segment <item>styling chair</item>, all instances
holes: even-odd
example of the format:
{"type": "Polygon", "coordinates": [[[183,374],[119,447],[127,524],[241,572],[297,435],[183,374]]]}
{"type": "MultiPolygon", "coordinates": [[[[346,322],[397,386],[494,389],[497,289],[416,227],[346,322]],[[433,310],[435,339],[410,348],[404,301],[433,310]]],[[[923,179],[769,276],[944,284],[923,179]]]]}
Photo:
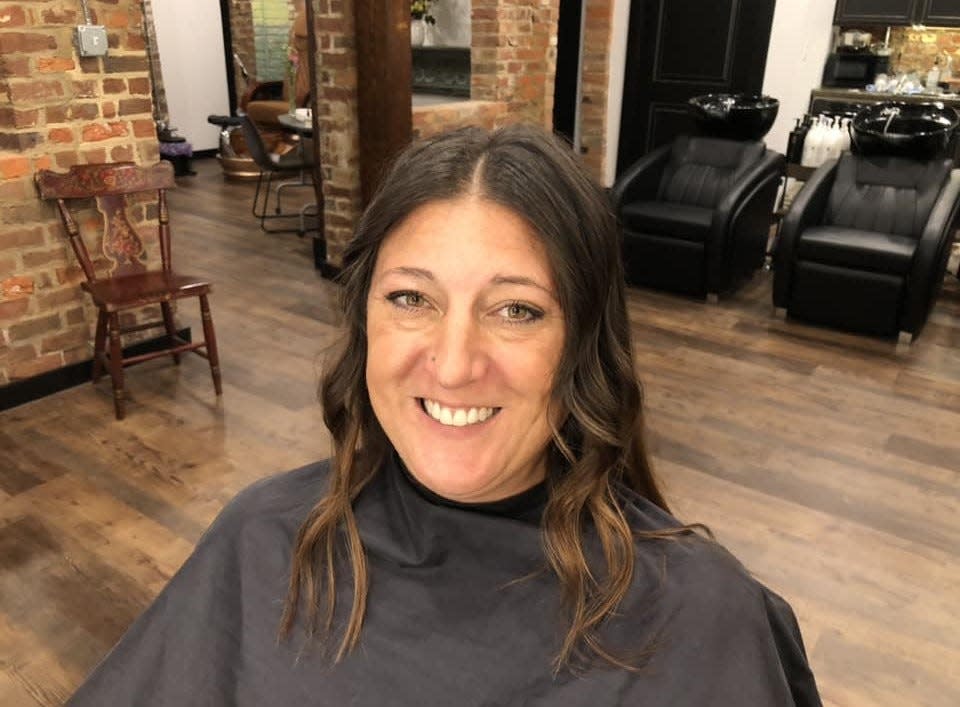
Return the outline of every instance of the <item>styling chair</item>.
{"type": "Polygon", "coordinates": [[[296,212],[282,211],[281,194],[284,189],[308,187],[313,190],[313,171],[315,164],[312,147],[304,141],[300,142],[297,148],[280,155],[269,152],[254,121],[247,115],[242,118],[242,129],[248,152],[260,170],[252,206],[253,215],[260,220],[261,229],[269,233],[284,232],[296,232],[302,237],[306,231],[306,215],[309,210],[316,207],[312,204],[306,204],[296,212]],[[273,219],[289,219],[294,217],[298,218],[298,228],[268,227],[267,221],[273,219]],[[273,177],[294,176],[298,178],[293,181],[286,181],[273,186],[273,177]],[[270,213],[271,196],[273,199],[273,212],[270,213]]]}
{"type": "Polygon", "coordinates": [[[786,164],[783,155],[767,149],[763,142],[682,136],[669,145],[658,148],[634,163],[613,186],[610,197],[621,224],[625,273],[628,282],[709,298],[730,290],[764,263],[776,194],[786,164]]]}
{"type": "Polygon", "coordinates": [[[73,166],[66,174],[42,170],[35,175],[41,198],[55,200],[68,239],[85,277],[82,287],[90,294],[98,311],[92,372],[93,383],[98,382],[105,366],[111,376],[116,419],[123,419],[125,414],[124,366],[167,355],[179,366],[181,353],[191,351],[208,359],[216,394],[222,393],[216,338],[208,301],[211,285],[207,281],[178,273],[172,269],[171,240],[165,190],[175,186],[173,169],[169,162],[161,162],[148,168],[129,163],[103,164],[73,166]],[[198,297],[205,340],[198,342],[186,341],[178,335],[171,303],[189,297],[198,297]],[[130,220],[138,221],[156,205],[161,269],[146,269],[143,242],[130,220]],[[161,350],[139,355],[124,356],[121,336],[153,328],[164,328],[167,345],[161,350]],[[102,257],[91,259],[78,223],[89,223],[90,198],[96,199],[96,208],[102,217],[102,257]],[[130,326],[121,326],[121,314],[142,307],[159,304],[163,319],[130,326]],[[142,196],[144,192],[155,194],[156,200],[152,205],[142,196]],[[80,218],[75,217],[71,208],[82,210],[80,218]],[[110,265],[109,273],[102,270],[106,261],[110,265]]]}
{"type": "Polygon", "coordinates": [[[773,302],[777,312],[808,321],[860,333],[892,337],[898,335],[902,342],[912,341],[925,322],[942,284],[956,225],[960,192],[960,170],[952,169],[951,159],[920,161],[905,157],[881,155],[864,156],[846,153],[840,159],[827,162],[816,170],[796,197],[784,219],[774,259],[773,302]]]}

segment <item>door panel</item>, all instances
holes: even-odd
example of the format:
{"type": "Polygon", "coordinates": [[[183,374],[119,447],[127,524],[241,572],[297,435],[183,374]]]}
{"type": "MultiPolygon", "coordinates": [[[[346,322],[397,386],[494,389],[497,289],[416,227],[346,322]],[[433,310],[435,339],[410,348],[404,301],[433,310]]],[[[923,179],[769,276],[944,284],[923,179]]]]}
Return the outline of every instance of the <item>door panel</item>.
{"type": "Polygon", "coordinates": [[[633,0],[630,14],[617,172],[621,172],[642,155],[682,134],[695,132],[695,123],[687,107],[688,98],[707,93],[730,92],[760,92],[762,84],[775,0],[633,0]]]}

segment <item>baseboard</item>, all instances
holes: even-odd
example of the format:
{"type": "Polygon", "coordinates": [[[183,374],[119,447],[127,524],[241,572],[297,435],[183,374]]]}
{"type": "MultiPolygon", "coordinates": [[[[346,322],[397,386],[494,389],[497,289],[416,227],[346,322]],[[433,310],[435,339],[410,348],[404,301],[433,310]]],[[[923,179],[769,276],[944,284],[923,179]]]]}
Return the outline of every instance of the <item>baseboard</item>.
{"type": "MultiPolygon", "coordinates": [[[[20,381],[16,381],[0,388],[0,411],[9,409],[75,386],[91,381],[92,377],[92,359],[73,364],[20,381]]],[[[134,356],[160,350],[167,346],[167,336],[160,336],[124,348],[124,356],[134,356]]],[[[178,331],[178,336],[188,342],[192,341],[191,330],[188,326],[178,331]]]]}

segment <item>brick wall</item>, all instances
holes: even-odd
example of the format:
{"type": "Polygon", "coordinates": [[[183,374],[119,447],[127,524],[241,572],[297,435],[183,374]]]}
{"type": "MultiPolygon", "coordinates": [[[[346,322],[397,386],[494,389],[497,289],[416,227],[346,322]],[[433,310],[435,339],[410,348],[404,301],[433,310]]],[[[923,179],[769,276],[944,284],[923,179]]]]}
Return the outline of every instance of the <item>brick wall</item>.
{"type": "MultiPolygon", "coordinates": [[[[109,57],[79,59],[73,44],[74,27],[83,21],[79,2],[0,2],[0,386],[91,357],[91,327],[96,315],[79,286],[81,274],[67,245],[53,207],[37,199],[32,176],[40,168],[64,169],[74,164],[127,160],[151,164],[159,158],[153,118],[148,61],[145,53],[140,4],[137,0],[89,0],[94,21],[108,28],[109,57]]],[[[93,237],[86,240],[94,258],[101,248],[93,237]]],[[[80,222],[89,234],[93,212],[80,222]]],[[[147,255],[155,257],[155,246],[147,255]]]]}
{"type": "Polygon", "coordinates": [[[595,177],[602,180],[605,164],[608,84],[609,78],[609,58],[613,4],[612,0],[588,0],[585,5],[586,19],[582,39],[583,51],[581,81],[582,91],[580,129],[582,158],[584,163],[595,177]]]}

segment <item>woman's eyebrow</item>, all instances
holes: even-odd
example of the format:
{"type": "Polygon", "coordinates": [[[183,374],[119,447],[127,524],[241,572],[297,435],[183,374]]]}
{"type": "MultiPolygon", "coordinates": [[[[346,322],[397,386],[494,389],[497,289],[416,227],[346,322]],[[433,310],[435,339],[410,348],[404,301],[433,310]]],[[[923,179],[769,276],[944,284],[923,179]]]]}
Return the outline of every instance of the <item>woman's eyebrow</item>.
{"type": "Polygon", "coordinates": [[[432,281],[436,279],[432,271],[421,268],[406,266],[398,266],[387,270],[382,273],[382,276],[395,275],[404,275],[432,281]]]}
{"type": "Polygon", "coordinates": [[[541,290],[550,296],[555,297],[554,292],[548,287],[543,285],[531,278],[519,275],[506,275],[498,274],[491,279],[491,283],[495,285],[516,285],[533,287],[537,289],[541,290]]]}

